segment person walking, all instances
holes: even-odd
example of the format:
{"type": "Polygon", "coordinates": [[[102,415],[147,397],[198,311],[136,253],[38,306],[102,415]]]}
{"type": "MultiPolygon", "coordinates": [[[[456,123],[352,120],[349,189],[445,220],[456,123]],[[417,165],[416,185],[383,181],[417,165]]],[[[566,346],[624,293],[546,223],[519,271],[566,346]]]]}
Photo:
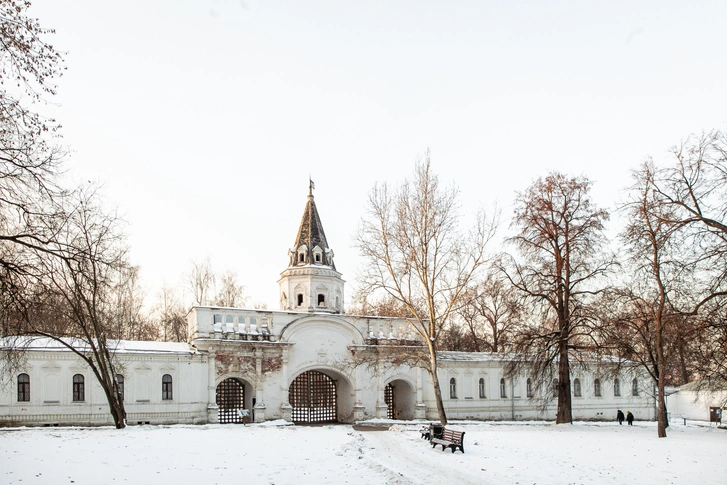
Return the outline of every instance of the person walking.
{"type": "Polygon", "coordinates": [[[627,411],[626,419],[629,426],[633,425],[634,418],[633,414],[629,411],[627,411]]]}
{"type": "Polygon", "coordinates": [[[619,425],[623,425],[622,424],[625,418],[624,414],[620,409],[618,410],[617,411],[617,418],[619,425]]]}

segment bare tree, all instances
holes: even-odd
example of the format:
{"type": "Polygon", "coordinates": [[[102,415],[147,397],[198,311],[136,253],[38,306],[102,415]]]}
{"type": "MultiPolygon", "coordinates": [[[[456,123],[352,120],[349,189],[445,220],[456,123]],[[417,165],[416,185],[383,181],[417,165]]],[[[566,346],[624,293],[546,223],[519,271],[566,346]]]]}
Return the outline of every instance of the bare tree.
{"type": "Polygon", "coordinates": [[[635,174],[629,202],[622,207],[627,216],[627,224],[622,236],[630,258],[630,274],[634,275],[634,282],[627,294],[629,306],[618,321],[624,328],[622,332],[614,335],[614,340],[621,340],[622,348],[627,349],[627,357],[639,360],[657,383],[657,405],[658,437],[666,437],[667,419],[664,390],[667,376],[667,336],[678,331],[672,327],[681,321],[673,303],[679,301],[679,292],[684,286],[683,277],[692,271],[685,261],[692,258],[684,258],[686,249],[683,239],[682,226],[671,223],[675,215],[673,209],[654,188],[654,182],[658,172],[652,163],[647,162],[635,174]]]}
{"type": "Polygon", "coordinates": [[[400,317],[405,318],[409,316],[409,310],[400,300],[388,295],[384,295],[369,302],[370,295],[359,288],[353,298],[353,303],[350,309],[349,313],[357,315],[362,315],[388,317],[400,317]]]}
{"type": "Polygon", "coordinates": [[[138,340],[145,340],[154,341],[160,338],[159,329],[155,322],[150,318],[145,306],[145,295],[140,283],[138,266],[128,266],[117,273],[117,278],[112,290],[115,300],[113,318],[110,326],[114,331],[110,336],[117,339],[138,340]]]}
{"type": "Polygon", "coordinates": [[[207,305],[211,302],[210,293],[213,289],[215,281],[215,276],[208,257],[206,260],[200,263],[196,262],[192,262],[192,270],[187,276],[188,286],[192,294],[194,304],[199,305],[207,305]]]}
{"type": "Polygon", "coordinates": [[[452,349],[479,352],[504,352],[504,347],[509,345],[516,330],[522,318],[523,309],[515,288],[505,279],[493,273],[488,273],[485,279],[467,291],[463,299],[463,303],[457,312],[464,323],[463,327],[468,335],[466,348],[452,349]]]}
{"type": "Polygon", "coordinates": [[[570,377],[570,353],[578,346],[587,346],[591,351],[593,344],[591,326],[593,319],[588,306],[589,297],[598,293],[597,280],[612,266],[612,259],[600,257],[606,240],[603,234],[604,223],[609,217],[608,212],[593,205],[590,199],[591,182],[586,177],[568,177],[559,173],[551,173],[547,177],[538,179],[524,192],[517,196],[512,226],[517,229],[517,234],[508,240],[518,249],[520,258],[508,257],[499,266],[513,286],[540,311],[539,316],[533,315],[529,325],[522,327],[515,350],[527,355],[515,361],[527,363],[538,388],[551,385],[557,377],[558,393],[556,423],[572,423],[570,377]],[[553,375],[553,367],[557,367],[557,375],[553,375]]]}
{"type": "Polygon", "coordinates": [[[185,342],[187,339],[187,328],[186,311],[175,294],[175,290],[164,284],[158,296],[158,305],[156,310],[162,341],[168,341],[185,342]]]}
{"type": "Polygon", "coordinates": [[[23,326],[15,334],[24,333],[50,338],[60,343],[80,357],[91,369],[105,393],[116,428],[124,428],[126,415],[117,379],[117,364],[114,351],[119,341],[113,340],[114,329],[112,324],[117,302],[114,288],[119,279],[119,274],[127,269],[125,238],[120,229],[119,220],[114,214],[107,214],[99,207],[96,192],[78,191],[64,200],[67,217],[56,239],[52,242],[53,252],[36,251],[34,256],[41,273],[36,285],[48,308],[63,325],[56,324],[50,328],[33,313],[26,312],[22,321],[23,326]]]}
{"type": "Polygon", "coordinates": [[[54,80],[60,76],[65,68],[60,54],[43,39],[54,31],[41,28],[38,20],[29,17],[27,11],[30,3],[26,1],[8,0],[0,3],[0,130],[0,290],[10,292],[3,294],[4,304],[8,294],[17,294],[17,291],[10,291],[26,284],[38,272],[34,262],[23,250],[52,252],[55,246],[49,244],[62,224],[63,214],[57,212],[53,200],[65,192],[57,185],[62,152],[54,143],[54,137],[59,136],[59,126],[54,120],[42,116],[30,108],[45,104],[46,98],[56,94],[54,80]],[[49,223],[53,219],[59,219],[53,224],[49,223]]]}
{"type": "Polygon", "coordinates": [[[244,294],[245,287],[237,283],[237,274],[231,270],[227,270],[221,277],[215,277],[215,281],[219,281],[219,288],[215,297],[214,302],[215,305],[226,307],[241,307],[247,305],[248,299],[244,294]]]}
{"type": "MultiPolygon", "coordinates": [[[[697,136],[690,136],[678,146],[672,149],[673,163],[664,169],[655,169],[652,177],[648,180],[649,188],[667,209],[664,214],[656,213],[654,217],[666,218],[662,222],[681,230],[680,237],[691,242],[688,246],[699,249],[688,256],[690,261],[685,261],[693,275],[699,276],[690,280],[689,291],[696,296],[690,301],[682,303],[679,310],[695,327],[690,341],[699,343],[693,350],[695,355],[688,354],[682,357],[695,365],[693,373],[700,376],[700,387],[723,390],[727,384],[727,375],[722,371],[723,365],[709,356],[718,358],[726,352],[719,349],[719,342],[727,341],[727,329],[724,324],[723,308],[727,305],[727,190],[727,135],[717,130],[697,136]],[[709,340],[703,340],[709,334],[709,340]]],[[[685,377],[693,374],[685,368],[685,377]]]]}
{"type": "Polygon", "coordinates": [[[394,299],[406,308],[413,329],[426,345],[427,356],[426,367],[433,385],[439,417],[443,425],[447,423],[437,370],[437,351],[440,331],[460,304],[469,284],[485,261],[485,247],[495,231],[495,222],[480,214],[473,230],[467,234],[460,232],[457,199],[457,191],[454,187],[442,188],[436,175],[432,173],[430,157],[428,152],[426,158],[416,164],[413,179],[405,181],[391,192],[387,184],[375,185],[369,197],[367,215],[362,221],[356,242],[366,263],[359,279],[363,291],[372,296],[394,299]]]}

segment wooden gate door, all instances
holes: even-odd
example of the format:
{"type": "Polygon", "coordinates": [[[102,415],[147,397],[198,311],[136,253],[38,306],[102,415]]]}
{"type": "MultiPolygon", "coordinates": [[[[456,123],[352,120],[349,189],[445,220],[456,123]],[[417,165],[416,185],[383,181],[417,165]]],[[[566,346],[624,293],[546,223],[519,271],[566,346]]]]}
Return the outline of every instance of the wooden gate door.
{"type": "Polygon", "coordinates": [[[289,401],[292,407],[292,421],[300,424],[311,423],[337,422],[337,408],[336,381],[321,372],[313,371],[308,371],[299,375],[292,383],[289,390],[289,401]]]}
{"type": "Polygon", "coordinates": [[[218,407],[218,413],[219,423],[223,424],[230,423],[243,423],[243,417],[239,411],[244,409],[244,385],[239,381],[233,378],[228,378],[223,381],[217,386],[216,393],[216,403],[218,407]]]}

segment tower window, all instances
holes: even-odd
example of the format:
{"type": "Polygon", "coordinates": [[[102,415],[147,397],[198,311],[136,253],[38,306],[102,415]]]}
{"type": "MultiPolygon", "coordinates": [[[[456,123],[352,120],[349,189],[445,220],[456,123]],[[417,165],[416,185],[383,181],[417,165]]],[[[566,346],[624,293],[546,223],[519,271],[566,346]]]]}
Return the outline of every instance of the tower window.
{"type": "Polygon", "coordinates": [[[321,257],[320,253],[316,253],[315,256],[315,261],[319,263],[320,261],[321,263],[321,257]]]}
{"type": "Polygon", "coordinates": [[[318,306],[325,306],[325,295],[321,294],[318,294],[317,301],[318,306]]]}
{"type": "Polygon", "coordinates": [[[300,262],[304,262],[305,257],[304,253],[300,252],[302,253],[299,253],[299,257],[298,261],[300,262]]]}
{"type": "Polygon", "coordinates": [[[299,293],[298,295],[297,293],[297,306],[302,306],[303,304],[303,294],[299,293]]]}

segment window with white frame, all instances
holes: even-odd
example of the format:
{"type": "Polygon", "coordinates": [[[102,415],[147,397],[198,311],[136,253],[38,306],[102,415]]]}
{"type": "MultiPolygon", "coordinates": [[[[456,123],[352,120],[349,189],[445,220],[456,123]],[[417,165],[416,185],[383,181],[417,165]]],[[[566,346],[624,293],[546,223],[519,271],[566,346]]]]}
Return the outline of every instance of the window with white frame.
{"type": "Polygon", "coordinates": [[[17,378],[17,402],[30,402],[30,379],[28,373],[20,373],[17,378]]]}
{"type": "Polygon", "coordinates": [[[81,402],[85,401],[85,379],[83,375],[79,374],[75,374],[72,379],[73,383],[73,398],[72,398],[74,402],[81,402]]]}
{"type": "Polygon", "coordinates": [[[173,400],[173,386],[172,388],[173,382],[171,374],[164,374],[162,378],[162,400],[173,400]]]}

